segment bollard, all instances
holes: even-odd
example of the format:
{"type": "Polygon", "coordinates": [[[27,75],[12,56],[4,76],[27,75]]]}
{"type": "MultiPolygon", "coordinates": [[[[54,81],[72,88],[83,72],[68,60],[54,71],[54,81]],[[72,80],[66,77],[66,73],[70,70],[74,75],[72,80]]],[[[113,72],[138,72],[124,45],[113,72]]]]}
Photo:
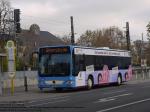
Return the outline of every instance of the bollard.
{"type": "Polygon", "coordinates": [[[14,93],[14,78],[11,78],[11,95],[15,94],[14,93]]]}
{"type": "Polygon", "coordinates": [[[145,79],[144,72],[142,69],[142,73],[143,79],[145,79]]]}
{"type": "Polygon", "coordinates": [[[137,72],[138,71],[135,71],[135,75],[136,81],[138,79],[137,72]]]}
{"type": "Polygon", "coordinates": [[[24,76],[24,84],[25,90],[27,93],[28,89],[27,78],[27,77],[28,76],[24,76]]]}
{"type": "Polygon", "coordinates": [[[28,90],[28,85],[27,76],[26,72],[27,66],[24,66],[24,85],[26,93],[28,90]]]}
{"type": "Polygon", "coordinates": [[[13,72],[9,72],[10,82],[11,86],[10,84],[11,88],[10,89],[11,91],[11,95],[15,95],[14,94],[15,83],[14,85],[15,75],[17,73],[13,72]]]}

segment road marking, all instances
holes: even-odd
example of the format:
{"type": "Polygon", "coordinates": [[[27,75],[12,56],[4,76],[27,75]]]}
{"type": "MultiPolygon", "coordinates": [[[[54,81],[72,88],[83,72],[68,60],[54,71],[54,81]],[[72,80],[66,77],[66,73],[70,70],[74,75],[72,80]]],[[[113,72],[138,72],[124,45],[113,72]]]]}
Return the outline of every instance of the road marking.
{"type": "Polygon", "coordinates": [[[97,101],[93,103],[95,103],[106,102],[116,100],[116,98],[126,96],[132,95],[134,93],[127,93],[125,94],[124,94],[113,96],[100,99],[97,101]]]}
{"type": "Polygon", "coordinates": [[[27,107],[32,107],[44,105],[52,103],[64,102],[70,100],[68,99],[63,99],[65,100],[52,101],[43,103],[31,105],[27,107]]]}
{"type": "Polygon", "coordinates": [[[114,91],[106,93],[103,94],[111,94],[123,92],[124,92],[128,90],[120,90],[118,91],[114,91]]]}
{"type": "Polygon", "coordinates": [[[99,101],[95,103],[103,102],[106,102],[116,100],[115,98],[110,98],[112,99],[102,99],[99,101]]]}
{"type": "MultiPolygon", "coordinates": [[[[48,96],[47,97],[39,98],[39,99],[36,98],[32,98],[31,100],[43,100],[43,99],[54,98],[54,97],[59,97],[59,96],[67,96],[67,95],[51,95],[50,97],[48,96]]],[[[30,101],[30,100],[29,100],[30,101]]]]}
{"type": "Polygon", "coordinates": [[[150,101],[150,98],[147,99],[136,101],[122,105],[117,106],[110,108],[104,109],[96,112],[104,112],[116,109],[128,106],[140,103],[148,101],[150,101]]]}
{"type": "Polygon", "coordinates": [[[124,94],[113,96],[100,99],[98,100],[106,99],[115,98],[119,97],[132,95],[134,93],[128,93],[124,94]]]}
{"type": "Polygon", "coordinates": [[[150,88],[150,86],[143,86],[145,87],[141,87],[144,88],[150,88]]]}
{"type": "Polygon", "coordinates": [[[59,96],[61,97],[57,96],[53,96],[55,97],[49,97],[41,99],[38,100],[38,99],[34,101],[30,101],[26,104],[30,104],[31,103],[44,101],[57,99],[68,98],[70,96],[59,96]]]}

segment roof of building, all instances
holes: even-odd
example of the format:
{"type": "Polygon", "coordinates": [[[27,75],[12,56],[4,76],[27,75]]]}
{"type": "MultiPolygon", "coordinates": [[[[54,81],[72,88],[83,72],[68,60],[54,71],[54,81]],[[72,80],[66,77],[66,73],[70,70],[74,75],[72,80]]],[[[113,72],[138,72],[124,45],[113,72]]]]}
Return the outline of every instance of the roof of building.
{"type": "Polygon", "coordinates": [[[22,31],[17,37],[17,42],[18,46],[20,46],[19,50],[18,51],[18,52],[23,53],[24,57],[25,60],[29,61],[29,59],[31,56],[33,52],[37,51],[39,47],[46,46],[60,45],[64,45],[64,42],[59,38],[55,36],[47,31],[40,31],[38,35],[33,33],[34,32],[30,32],[30,30],[22,30],[22,31]]]}
{"type": "Polygon", "coordinates": [[[21,34],[20,34],[18,38],[22,41],[24,45],[31,45],[35,44],[33,45],[40,47],[38,46],[42,47],[40,46],[51,45],[60,45],[65,43],[60,39],[52,34],[46,31],[40,31],[40,33],[41,34],[37,35],[33,33],[28,30],[23,30],[21,34]]]}

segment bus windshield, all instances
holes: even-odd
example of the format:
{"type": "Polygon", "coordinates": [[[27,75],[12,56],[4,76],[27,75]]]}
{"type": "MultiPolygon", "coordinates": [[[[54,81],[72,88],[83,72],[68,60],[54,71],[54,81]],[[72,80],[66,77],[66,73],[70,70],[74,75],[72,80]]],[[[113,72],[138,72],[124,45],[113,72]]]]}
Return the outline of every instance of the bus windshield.
{"type": "Polygon", "coordinates": [[[40,56],[40,60],[38,61],[40,61],[39,65],[40,69],[38,70],[40,70],[40,74],[42,75],[51,76],[68,76],[70,73],[70,54],[44,54],[40,56]]]}

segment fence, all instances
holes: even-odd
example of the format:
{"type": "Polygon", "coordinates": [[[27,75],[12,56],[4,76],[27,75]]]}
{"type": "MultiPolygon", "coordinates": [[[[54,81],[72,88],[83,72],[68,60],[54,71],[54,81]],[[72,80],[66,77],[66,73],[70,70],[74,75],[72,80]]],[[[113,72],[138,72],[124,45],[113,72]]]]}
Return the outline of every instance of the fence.
{"type": "Polygon", "coordinates": [[[150,68],[149,67],[143,68],[139,67],[137,68],[133,68],[133,76],[132,80],[143,80],[150,79],[150,68]]]}
{"type": "MultiPolygon", "coordinates": [[[[24,77],[27,76],[28,85],[36,85],[37,83],[37,77],[38,79],[37,75],[37,71],[17,71],[14,79],[15,84],[14,82],[16,88],[17,87],[24,86],[24,77]]],[[[5,72],[1,74],[2,78],[2,84],[3,88],[10,88],[11,86],[11,82],[10,84],[11,80],[10,82],[11,79],[8,74],[8,72],[5,72]]]]}
{"type": "MultiPolygon", "coordinates": [[[[17,71],[16,74],[14,81],[15,83],[15,87],[25,86],[24,85],[24,77],[27,76],[28,85],[37,85],[38,81],[37,78],[38,80],[38,72],[36,71],[17,71]]],[[[140,68],[134,68],[133,71],[133,76],[132,80],[143,80],[150,79],[150,68],[142,68],[144,69],[140,68]]],[[[5,72],[1,74],[2,78],[1,77],[2,83],[2,87],[5,88],[10,88],[11,86],[10,81],[11,83],[10,79],[11,79],[8,74],[8,72],[5,72]]]]}

